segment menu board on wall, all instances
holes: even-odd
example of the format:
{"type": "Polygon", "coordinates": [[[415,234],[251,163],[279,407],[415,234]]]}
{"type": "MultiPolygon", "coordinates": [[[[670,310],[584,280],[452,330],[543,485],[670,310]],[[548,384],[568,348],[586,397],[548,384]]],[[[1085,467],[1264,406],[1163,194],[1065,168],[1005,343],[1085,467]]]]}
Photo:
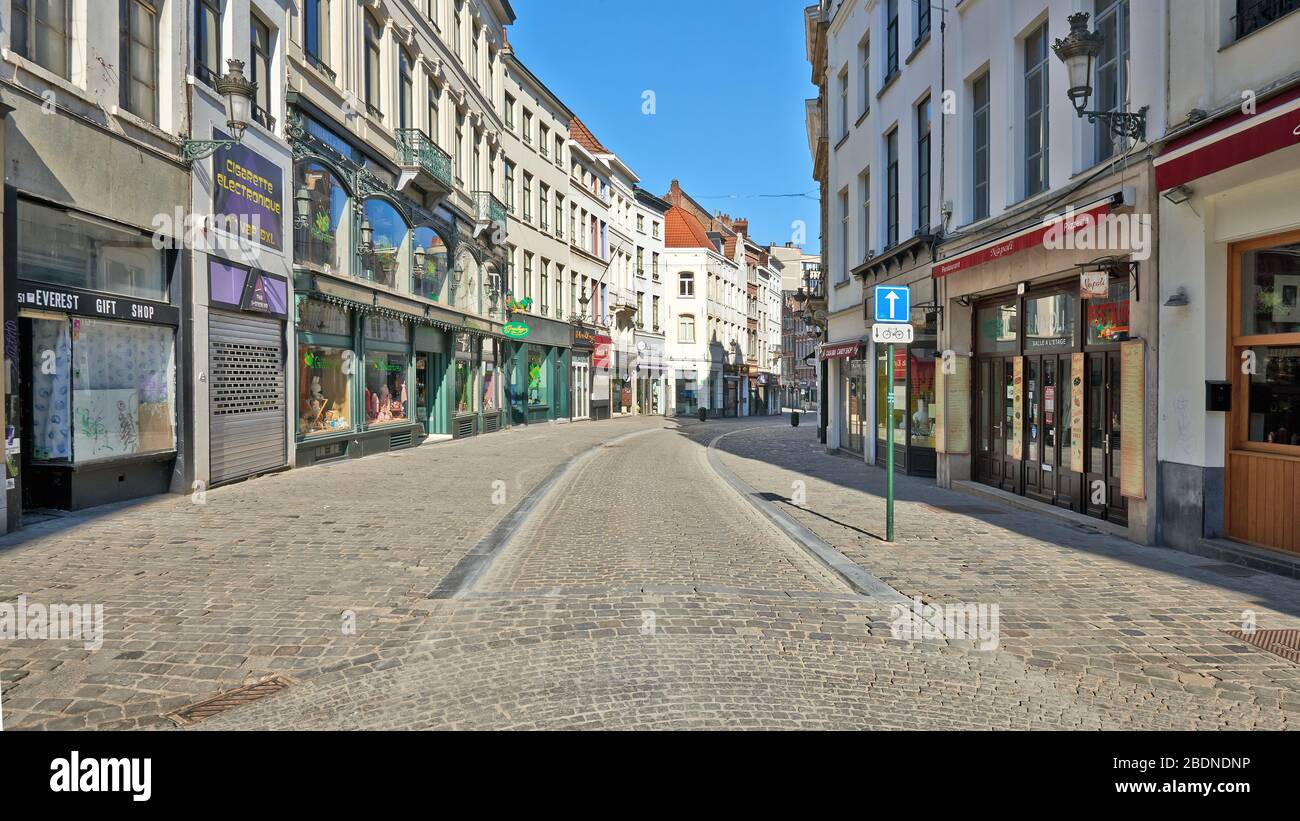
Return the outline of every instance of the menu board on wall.
{"type": "Polygon", "coordinates": [[[1080,473],[1084,472],[1084,452],[1083,443],[1085,419],[1084,414],[1084,387],[1085,353],[1072,353],[1069,404],[1071,440],[1069,444],[1070,448],[1070,466],[1072,471],[1080,473]]]}
{"type": "Polygon", "coordinates": [[[1122,342],[1120,348],[1121,381],[1120,422],[1121,439],[1120,492],[1123,497],[1138,499],[1145,499],[1144,485],[1145,432],[1144,427],[1145,359],[1145,341],[1140,339],[1122,342]]]}
{"type": "Polygon", "coordinates": [[[939,418],[936,428],[936,451],[942,453],[964,454],[970,451],[970,424],[970,361],[969,357],[957,355],[951,361],[953,373],[945,372],[945,364],[941,359],[936,374],[937,395],[942,399],[938,410],[939,418]]]}
{"type": "Polygon", "coordinates": [[[1011,432],[1012,446],[1012,458],[1018,460],[1023,459],[1023,400],[1024,395],[1023,386],[1023,370],[1024,356],[1013,357],[1013,427],[1011,432]]]}

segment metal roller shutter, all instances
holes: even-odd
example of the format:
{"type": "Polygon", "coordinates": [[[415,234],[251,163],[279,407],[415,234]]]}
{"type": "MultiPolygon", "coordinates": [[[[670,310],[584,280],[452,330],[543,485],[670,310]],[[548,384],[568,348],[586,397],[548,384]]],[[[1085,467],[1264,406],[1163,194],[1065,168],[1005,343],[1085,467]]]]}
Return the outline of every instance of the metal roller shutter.
{"type": "Polygon", "coordinates": [[[281,467],[286,464],[285,397],[285,359],[282,325],[280,321],[213,312],[209,321],[209,352],[211,383],[210,404],[210,483],[216,485],[281,467]]]}

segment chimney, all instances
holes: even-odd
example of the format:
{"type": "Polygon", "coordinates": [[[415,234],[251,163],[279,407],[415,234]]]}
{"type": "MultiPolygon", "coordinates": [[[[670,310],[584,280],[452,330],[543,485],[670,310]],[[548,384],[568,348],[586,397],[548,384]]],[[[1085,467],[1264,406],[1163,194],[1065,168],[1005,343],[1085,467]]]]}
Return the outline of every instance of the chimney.
{"type": "Polygon", "coordinates": [[[737,233],[743,237],[748,238],[748,228],[749,224],[747,219],[736,219],[734,222],[734,226],[737,233]]]}
{"type": "Polygon", "coordinates": [[[671,205],[678,207],[681,205],[681,188],[678,180],[674,178],[671,182],[670,189],[665,198],[671,205]]]}

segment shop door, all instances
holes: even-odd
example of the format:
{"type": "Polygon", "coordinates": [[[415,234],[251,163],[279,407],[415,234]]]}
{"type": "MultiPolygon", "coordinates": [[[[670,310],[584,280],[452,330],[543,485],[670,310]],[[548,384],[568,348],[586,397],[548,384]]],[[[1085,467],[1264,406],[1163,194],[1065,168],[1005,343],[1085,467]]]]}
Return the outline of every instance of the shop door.
{"type": "Polygon", "coordinates": [[[980,447],[977,453],[976,480],[1012,492],[1020,492],[1019,462],[1012,458],[1014,419],[1014,367],[1012,358],[988,358],[979,361],[977,410],[980,447]]]}
{"type": "Polygon", "coordinates": [[[590,358],[575,356],[572,365],[572,414],[574,419],[585,419],[590,417],[590,358]]]}
{"type": "Polygon", "coordinates": [[[1121,441],[1120,418],[1120,355],[1118,351],[1087,353],[1085,383],[1086,388],[1085,403],[1086,432],[1085,447],[1086,463],[1085,484],[1083,489],[1085,509],[1088,514],[1122,524],[1127,524],[1127,503],[1120,491],[1121,441]]]}
{"type": "Polygon", "coordinates": [[[416,402],[417,418],[423,425],[426,433],[442,433],[440,417],[437,408],[437,404],[442,376],[444,371],[440,354],[423,352],[418,352],[416,358],[416,402]]]}
{"type": "Polygon", "coordinates": [[[1055,492],[1054,454],[1047,453],[1048,448],[1045,423],[1049,415],[1046,405],[1048,371],[1052,371],[1052,383],[1055,381],[1055,357],[1025,356],[1024,361],[1024,405],[1026,428],[1024,435],[1024,492],[1026,496],[1051,503],[1055,492]]]}
{"type": "Polygon", "coordinates": [[[287,442],[285,411],[285,353],[281,321],[213,312],[209,319],[209,363],[211,380],[209,438],[210,481],[213,486],[286,466],[287,442]]]}

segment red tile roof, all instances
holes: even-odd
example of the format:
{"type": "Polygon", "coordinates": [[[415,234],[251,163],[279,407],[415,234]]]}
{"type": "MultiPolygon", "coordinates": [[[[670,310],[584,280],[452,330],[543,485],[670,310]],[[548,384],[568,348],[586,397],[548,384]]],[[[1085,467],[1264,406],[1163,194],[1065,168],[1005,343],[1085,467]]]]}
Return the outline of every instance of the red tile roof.
{"type": "Polygon", "coordinates": [[[610,150],[603,146],[590,130],[575,115],[570,124],[570,137],[591,154],[612,154],[610,150]]]}
{"type": "Polygon", "coordinates": [[[672,248],[706,248],[712,250],[714,246],[702,225],[696,217],[681,207],[675,206],[667,211],[665,218],[665,247],[672,248]]]}

